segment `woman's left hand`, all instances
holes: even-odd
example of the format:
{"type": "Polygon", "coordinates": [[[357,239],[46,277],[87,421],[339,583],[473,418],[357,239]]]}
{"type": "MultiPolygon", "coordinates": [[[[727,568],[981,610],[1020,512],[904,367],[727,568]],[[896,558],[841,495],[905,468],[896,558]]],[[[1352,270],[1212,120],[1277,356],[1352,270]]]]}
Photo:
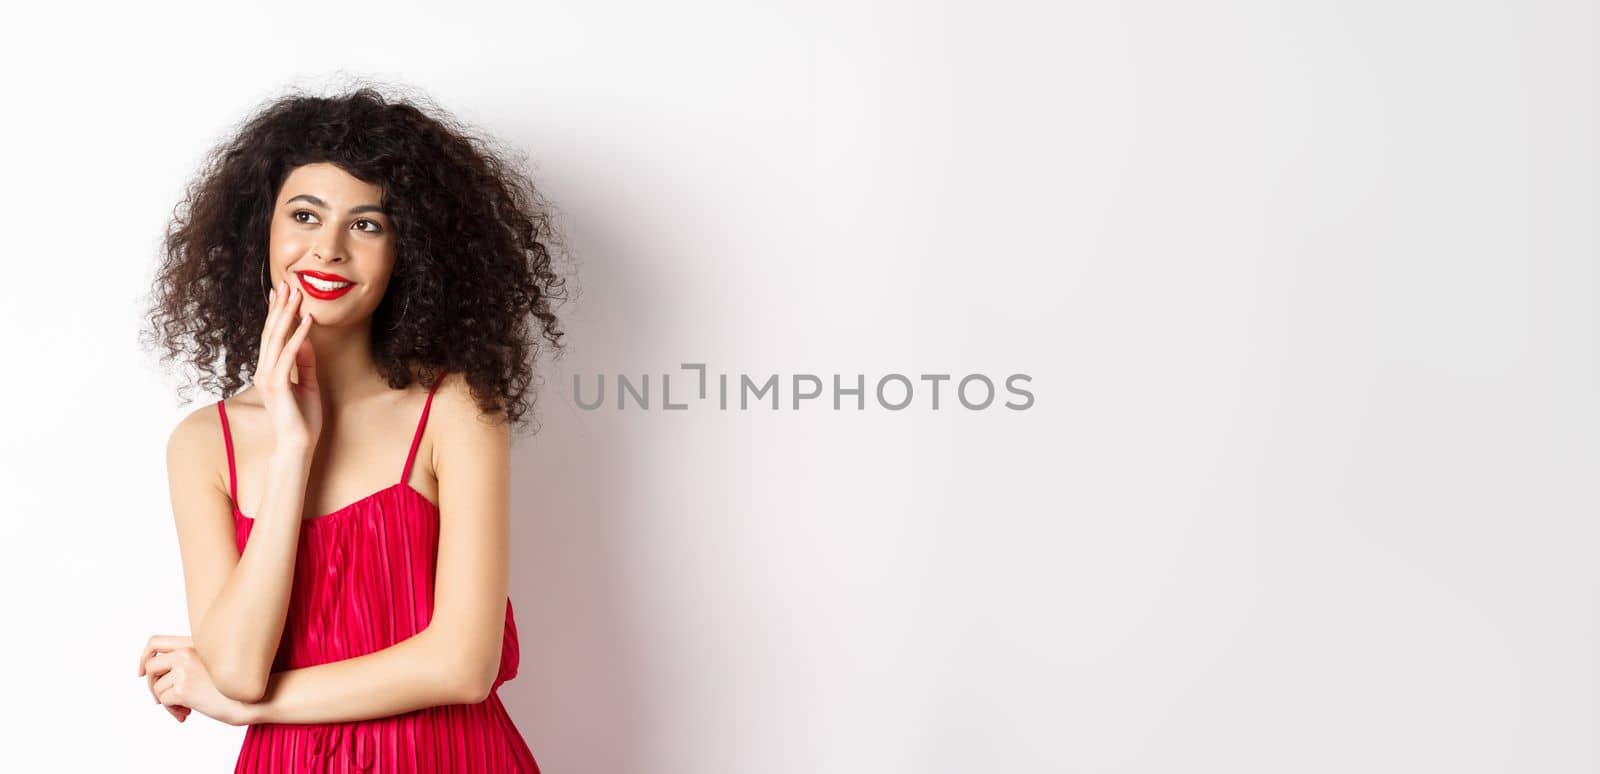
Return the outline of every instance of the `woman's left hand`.
{"type": "MultiPolygon", "coordinates": [[[[141,659],[140,674],[147,677],[153,697],[172,712],[174,708],[191,708],[228,725],[246,725],[251,721],[248,705],[221,694],[215,687],[189,636],[155,635],[147,644],[141,659]]],[[[184,711],[180,722],[189,714],[184,711]]]]}

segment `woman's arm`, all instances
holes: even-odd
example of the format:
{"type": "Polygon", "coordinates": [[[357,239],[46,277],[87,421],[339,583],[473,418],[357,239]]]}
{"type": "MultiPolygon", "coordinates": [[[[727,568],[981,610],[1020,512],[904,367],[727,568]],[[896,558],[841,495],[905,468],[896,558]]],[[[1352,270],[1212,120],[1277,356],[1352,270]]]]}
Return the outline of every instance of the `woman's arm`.
{"type": "Polygon", "coordinates": [[[248,723],[333,723],[384,717],[440,705],[474,703],[484,700],[489,688],[469,680],[462,652],[452,653],[450,639],[431,626],[419,634],[384,649],[358,657],[272,674],[263,700],[244,704],[244,720],[248,723]]]}
{"type": "Polygon", "coordinates": [[[451,373],[437,391],[430,414],[429,432],[434,435],[433,462],[439,485],[440,528],[433,611],[428,626],[417,635],[368,655],[272,674],[263,700],[247,704],[249,723],[318,723],[353,721],[393,715],[439,705],[480,702],[486,698],[498,673],[505,623],[509,577],[510,431],[502,416],[481,418],[459,375],[451,373]]]}
{"type": "Polygon", "coordinates": [[[221,430],[219,424],[203,417],[201,412],[216,412],[215,406],[195,410],[172,432],[167,449],[169,485],[183,565],[192,640],[220,693],[246,703],[262,698],[284,626],[292,585],[302,507],[311,459],[310,451],[296,448],[278,449],[272,454],[264,500],[242,557],[236,545],[233,505],[225,490],[219,490],[214,473],[221,430]]]}

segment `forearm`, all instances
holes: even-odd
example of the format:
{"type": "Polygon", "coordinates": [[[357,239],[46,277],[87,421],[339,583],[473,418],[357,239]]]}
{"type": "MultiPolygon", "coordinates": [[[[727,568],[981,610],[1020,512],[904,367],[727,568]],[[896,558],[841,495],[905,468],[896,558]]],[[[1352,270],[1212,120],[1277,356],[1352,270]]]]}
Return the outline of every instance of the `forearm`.
{"type": "Polygon", "coordinates": [[[468,670],[462,667],[462,659],[440,647],[437,632],[428,630],[381,650],[365,655],[315,666],[272,673],[262,700],[246,704],[249,723],[291,723],[296,724],[346,722],[391,716],[435,706],[482,701],[482,687],[467,677],[468,670]]]}
{"type": "Polygon", "coordinates": [[[242,701],[253,701],[262,697],[283,630],[292,590],[295,563],[301,529],[304,494],[309,473],[310,453],[293,450],[272,455],[262,509],[255,516],[248,542],[234,569],[194,630],[195,648],[209,668],[220,692],[242,701]]]}

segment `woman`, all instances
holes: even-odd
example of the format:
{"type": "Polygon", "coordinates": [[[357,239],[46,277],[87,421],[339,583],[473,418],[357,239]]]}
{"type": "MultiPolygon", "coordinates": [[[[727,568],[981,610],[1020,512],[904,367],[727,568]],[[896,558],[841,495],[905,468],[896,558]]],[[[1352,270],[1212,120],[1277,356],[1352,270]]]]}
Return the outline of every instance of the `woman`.
{"type": "Polygon", "coordinates": [[[201,373],[200,383],[229,397],[191,412],[170,434],[167,461],[192,637],[154,636],[141,654],[140,669],[155,699],[182,722],[192,709],[226,723],[249,726],[234,771],[538,772],[537,763],[495,691],[518,670],[518,644],[508,585],[510,427],[528,412],[539,340],[528,322],[559,352],[562,334],[550,309],[565,284],[552,270],[553,216],[525,174],[438,112],[364,88],[336,99],[294,95],[266,105],[213,153],[166,237],[148,338],[201,373]]]}

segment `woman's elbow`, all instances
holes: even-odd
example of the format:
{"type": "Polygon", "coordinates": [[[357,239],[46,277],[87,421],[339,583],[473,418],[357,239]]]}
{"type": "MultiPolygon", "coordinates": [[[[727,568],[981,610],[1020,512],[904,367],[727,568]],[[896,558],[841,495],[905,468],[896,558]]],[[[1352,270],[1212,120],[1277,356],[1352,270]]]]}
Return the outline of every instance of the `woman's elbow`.
{"type": "Polygon", "coordinates": [[[224,697],[244,703],[255,703],[260,701],[266,693],[267,675],[258,670],[254,672],[233,668],[225,668],[212,671],[210,675],[214,686],[224,697]]]}
{"type": "Polygon", "coordinates": [[[460,704],[477,704],[490,697],[490,692],[494,690],[494,678],[499,675],[499,652],[495,651],[493,663],[488,658],[489,654],[469,659],[456,659],[456,668],[451,676],[456,700],[460,704]]]}
{"type": "Polygon", "coordinates": [[[251,664],[241,656],[230,654],[225,651],[219,653],[220,648],[210,642],[195,638],[196,651],[205,667],[214,687],[227,698],[246,703],[258,702],[265,693],[271,664],[251,664]]]}
{"type": "Polygon", "coordinates": [[[457,669],[455,684],[457,688],[458,703],[475,704],[485,701],[493,690],[495,678],[498,674],[498,662],[491,666],[481,663],[472,663],[457,669]]]}
{"type": "Polygon", "coordinates": [[[429,674],[442,685],[445,693],[454,703],[474,704],[484,702],[492,691],[499,674],[503,636],[497,632],[496,639],[480,642],[460,635],[464,627],[447,627],[436,617],[429,629],[432,656],[426,660],[431,667],[429,674]]]}

